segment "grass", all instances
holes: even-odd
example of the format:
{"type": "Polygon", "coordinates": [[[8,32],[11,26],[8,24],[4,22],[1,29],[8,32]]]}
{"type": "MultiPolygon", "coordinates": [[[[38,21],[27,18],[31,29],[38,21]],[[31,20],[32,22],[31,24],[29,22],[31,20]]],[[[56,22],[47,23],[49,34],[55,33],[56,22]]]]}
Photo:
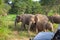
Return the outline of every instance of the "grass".
{"type": "MultiPolygon", "coordinates": [[[[4,35],[5,35],[5,39],[7,36],[8,38],[14,38],[14,37],[16,38],[16,37],[18,37],[18,36],[22,38],[25,38],[26,37],[28,38],[28,32],[25,29],[24,31],[19,30],[19,31],[17,30],[17,32],[16,31],[14,31],[14,20],[15,20],[16,15],[7,15],[7,16],[3,16],[3,17],[1,17],[3,21],[3,24],[5,24],[6,26],[4,26],[0,28],[0,36],[2,32],[4,35],[2,35],[2,39],[1,40],[3,40],[3,39],[6,40],[4,39],[4,35]],[[18,32],[20,32],[18,33],[18,32]]],[[[36,33],[31,32],[31,37],[34,37],[36,35],[36,33]]],[[[19,23],[17,25],[18,30],[20,28],[21,23],[19,23]]],[[[53,24],[53,25],[55,29],[57,28],[58,24],[53,24]]],[[[1,37],[0,38],[1,38],[1,37]]]]}
{"type": "Polygon", "coordinates": [[[14,21],[16,16],[17,15],[9,15],[1,17],[6,21],[14,21]]]}
{"type": "MultiPolygon", "coordinates": [[[[18,30],[14,31],[14,20],[15,20],[16,15],[7,15],[7,16],[3,16],[1,17],[1,22],[3,22],[2,25],[0,29],[0,35],[1,37],[0,37],[1,39],[0,40],[7,40],[9,38],[11,39],[11,38],[21,37],[21,38],[24,38],[27,37],[28,38],[28,32],[26,30],[22,31],[19,28],[20,28],[21,23],[19,23],[17,24],[17,28],[19,29],[19,31],[18,30]],[[3,26],[3,23],[5,26],[3,26]],[[16,32],[17,31],[17,32],[16,32]],[[18,32],[19,32],[19,33],[18,32]],[[2,33],[2,34],[1,34],[2,33]],[[7,38],[7,39],[6,38],[7,38]]],[[[32,37],[35,35],[34,33],[31,34],[32,37]]]]}

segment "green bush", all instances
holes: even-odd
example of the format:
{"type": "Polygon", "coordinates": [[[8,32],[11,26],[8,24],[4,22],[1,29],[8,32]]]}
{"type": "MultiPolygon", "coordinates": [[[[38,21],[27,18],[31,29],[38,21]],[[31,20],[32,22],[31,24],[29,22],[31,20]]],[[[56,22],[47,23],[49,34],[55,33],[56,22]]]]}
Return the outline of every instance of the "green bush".
{"type": "Polygon", "coordinates": [[[11,33],[10,29],[8,29],[8,26],[5,21],[1,16],[0,18],[0,40],[6,40],[7,36],[8,38],[9,33],[11,33]]]}
{"type": "Polygon", "coordinates": [[[56,30],[58,28],[58,24],[54,23],[53,25],[56,30]]]}
{"type": "Polygon", "coordinates": [[[3,2],[6,0],[1,0],[0,9],[0,15],[7,15],[9,10],[11,7],[11,6],[3,2]]]}

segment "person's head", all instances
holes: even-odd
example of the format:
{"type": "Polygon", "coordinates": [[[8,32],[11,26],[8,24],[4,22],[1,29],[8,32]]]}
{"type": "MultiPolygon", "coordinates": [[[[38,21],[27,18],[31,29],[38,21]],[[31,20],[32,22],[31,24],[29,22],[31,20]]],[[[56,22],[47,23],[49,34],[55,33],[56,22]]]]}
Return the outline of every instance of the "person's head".
{"type": "Polygon", "coordinates": [[[60,40],[60,29],[58,29],[54,36],[51,40],[60,40]]]}

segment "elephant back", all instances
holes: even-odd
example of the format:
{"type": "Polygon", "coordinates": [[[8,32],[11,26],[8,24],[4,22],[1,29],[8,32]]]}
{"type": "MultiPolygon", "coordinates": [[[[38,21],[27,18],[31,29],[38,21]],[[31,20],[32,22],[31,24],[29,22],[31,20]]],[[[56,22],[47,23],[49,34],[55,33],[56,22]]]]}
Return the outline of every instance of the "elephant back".
{"type": "Polygon", "coordinates": [[[34,22],[34,17],[36,17],[32,14],[21,14],[22,23],[23,21],[24,23],[29,25],[29,22],[32,21],[34,22]]]}
{"type": "Polygon", "coordinates": [[[36,14],[35,17],[35,21],[38,22],[42,22],[40,23],[44,22],[47,22],[48,20],[47,16],[40,14],[36,14]]]}

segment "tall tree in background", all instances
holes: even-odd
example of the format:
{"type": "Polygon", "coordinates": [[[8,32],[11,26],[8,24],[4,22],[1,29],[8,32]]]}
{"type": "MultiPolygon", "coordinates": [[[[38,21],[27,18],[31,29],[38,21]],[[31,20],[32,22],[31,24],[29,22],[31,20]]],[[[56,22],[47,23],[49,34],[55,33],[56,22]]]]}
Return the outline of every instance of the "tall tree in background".
{"type": "Polygon", "coordinates": [[[58,10],[57,4],[59,4],[59,0],[58,1],[56,0],[42,0],[39,2],[34,2],[31,0],[14,0],[13,4],[12,5],[10,11],[9,9],[9,13],[16,14],[14,13],[18,14],[25,13],[30,13],[35,14],[36,13],[40,13],[48,15],[48,13],[52,10],[56,12],[58,12],[55,10],[58,10]]]}
{"type": "Polygon", "coordinates": [[[40,5],[39,5],[40,3],[39,4],[37,3],[37,4],[36,3],[34,4],[32,0],[14,0],[13,6],[11,7],[11,10],[9,11],[9,13],[14,13],[14,14],[16,13],[16,14],[21,14],[21,13],[33,13],[34,9],[36,11],[41,8],[37,8],[38,6],[40,7],[40,5]],[[35,6],[35,9],[34,8],[33,6],[35,6]],[[35,5],[36,5],[36,6],[35,5]],[[37,10],[36,10],[37,9],[37,10]]]}
{"type": "Polygon", "coordinates": [[[38,2],[33,2],[32,9],[32,13],[36,14],[37,13],[42,13],[43,12],[41,6],[42,5],[38,2]]]}
{"type": "Polygon", "coordinates": [[[12,13],[16,14],[14,13],[19,14],[24,13],[26,8],[26,3],[21,0],[14,0],[13,6],[11,8],[9,12],[10,13],[14,14],[12,13]]]}
{"type": "Polygon", "coordinates": [[[32,7],[33,3],[32,0],[25,0],[25,1],[27,5],[26,8],[27,6],[25,13],[32,13],[32,7]]]}
{"type": "MultiPolygon", "coordinates": [[[[57,6],[57,4],[56,6],[57,2],[56,4],[57,0],[41,0],[41,5],[42,5],[46,15],[48,15],[49,12],[52,8],[57,6]]],[[[57,7],[57,8],[58,8],[59,7],[57,7]]]]}

